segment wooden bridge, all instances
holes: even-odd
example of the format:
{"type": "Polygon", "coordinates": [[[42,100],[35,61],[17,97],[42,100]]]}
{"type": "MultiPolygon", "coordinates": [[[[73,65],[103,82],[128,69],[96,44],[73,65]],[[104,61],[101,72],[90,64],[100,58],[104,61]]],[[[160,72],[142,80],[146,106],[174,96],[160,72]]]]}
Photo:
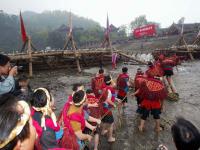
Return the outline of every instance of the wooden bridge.
{"type": "Polygon", "coordinates": [[[92,66],[97,65],[95,66],[111,64],[111,61],[112,53],[116,53],[122,57],[120,58],[125,58],[129,60],[131,60],[139,64],[141,64],[145,65],[146,63],[135,58],[125,53],[121,50],[112,50],[108,48],[99,48],[95,49],[91,49],[71,50],[54,50],[44,51],[46,50],[39,51],[35,51],[31,53],[18,53],[8,54],[14,64],[20,65],[27,66],[29,70],[29,76],[33,76],[33,67],[36,69],[46,68],[47,69],[49,68],[54,69],[66,67],[76,67],[78,68],[78,72],[81,72],[81,66],[83,67],[92,66]]]}
{"type": "MultiPolygon", "coordinates": [[[[11,58],[11,60],[18,65],[22,65],[27,66],[29,72],[29,76],[33,76],[33,65],[35,69],[40,69],[41,66],[50,68],[54,69],[55,68],[59,68],[62,66],[66,66],[67,63],[71,67],[77,66],[78,72],[81,72],[81,66],[96,65],[102,66],[104,62],[105,64],[111,63],[111,58],[113,53],[117,53],[121,56],[127,59],[135,62],[141,64],[146,65],[147,63],[139,60],[125,53],[121,50],[117,50],[113,48],[111,43],[108,26],[107,27],[102,45],[100,46],[108,48],[78,49],[75,42],[73,38],[72,29],[72,20],[70,14],[70,31],[67,35],[66,41],[64,45],[63,50],[47,50],[33,51],[34,47],[29,36],[26,35],[24,25],[23,27],[24,29],[22,33],[22,38],[24,42],[23,47],[23,53],[16,53],[7,55],[11,58]],[[25,50],[26,45],[27,49],[25,50]]],[[[182,34],[175,44],[183,42],[182,46],[174,46],[169,48],[163,49],[158,49],[153,52],[160,53],[168,53],[183,54],[189,56],[192,61],[196,55],[200,55],[200,46],[196,46],[196,44],[200,43],[200,36],[197,37],[192,45],[193,46],[187,45],[183,35],[182,34]]],[[[108,22],[108,17],[107,20],[108,22]]]]}
{"type": "Polygon", "coordinates": [[[48,67],[49,68],[60,68],[67,65],[71,67],[77,66],[78,70],[78,72],[81,72],[81,67],[80,63],[84,66],[90,65],[91,63],[94,64],[98,65],[98,63],[102,63],[110,58],[110,63],[111,61],[111,50],[109,49],[83,49],[79,50],[52,50],[44,51],[46,50],[35,51],[29,52],[29,49],[27,52],[19,53],[8,54],[14,64],[20,65],[27,66],[29,70],[29,76],[33,76],[33,67],[36,69],[48,67]]]}

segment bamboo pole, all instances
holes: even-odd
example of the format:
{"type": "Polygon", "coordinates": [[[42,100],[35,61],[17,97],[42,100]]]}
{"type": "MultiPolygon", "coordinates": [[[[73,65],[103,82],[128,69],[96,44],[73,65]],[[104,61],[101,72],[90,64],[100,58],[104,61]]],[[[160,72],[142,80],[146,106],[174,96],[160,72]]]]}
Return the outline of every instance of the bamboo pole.
{"type": "Polygon", "coordinates": [[[73,48],[76,61],[77,67],[79,74],[81,71],[80,62],[79,61],[78,52],[76,52],[76,48],[75,44],[73,40],[73,37],[71,37],[72,46],[73,48]]]}
{"type": "Polygon", "coordinates": [[[65,44],[63,49],[65,50],[67,47],[70,41],[72,45],[72,48],[74,56],[77,66],[78,71],[80,74],[81,70],[79,59],[79,55],[80,55],[77,51],[76,52],[77,48],[74,41],[72,33],[73,32],[72,23],[72,16],[70,11],[69,22],[69,24],[70,30],[68,34],[68,35],[65,36],[68,37],[68,38],[65,44]]]}
{"type": "MultiPolygon", "coordinates": [[[[30,54],[32,55],[32,58],[39,57],[56,56],[74,56],[74,50],[65,50],[61,51],[54,51],[44,52],[40,51],[35,53],[30,54]]],[[[105,57],[109,56],[110,52],[106,50],[99,49],[97,50],[93,49],[91,50],[85,49],[83,50],[76,50],[76,52],[80,55],[90,55],[97,54],[102,55],[100,54],[107,56],[105,57]]],[[[21,53],[17,54],[12,55],[14,54],[11,55],[10,53],[9,57],[13,60],[24,60],[29,59],[29,57],[28,53],[21,53]]],[[[111,58],[111,55],[110,56],[111,58]]]]}
{"type": "Polygon", "coordinates": [[[139,60],[135,58],[133,58],[133,57],[121,52],[118,52],[118,54],[125,57],[135,61],[141,64],[146,65],[147,65],[147,63],[139,60]]]}
{"type": "Polygon", "coordinates": [[[33,75],[32,62],[32,56],[31,43],[31,39],[29,35],[28,40],[28,48],[27,52],[29,57],[29,76],[32,77],[33,75]]]}
{"type": "Polygon", "coordinates": [[[194,45],[198,42],[199,38],[200,37],[196,38],[192,45],[194,45]]]}
{"type": "Polygon", "coordinates": [[[183,36],[183,41],[185,45],[187,50],[189,53],[188,53],[191,60],[194,60],[194,58],[191,52],[191,51],[188,46],[183,36]]]}

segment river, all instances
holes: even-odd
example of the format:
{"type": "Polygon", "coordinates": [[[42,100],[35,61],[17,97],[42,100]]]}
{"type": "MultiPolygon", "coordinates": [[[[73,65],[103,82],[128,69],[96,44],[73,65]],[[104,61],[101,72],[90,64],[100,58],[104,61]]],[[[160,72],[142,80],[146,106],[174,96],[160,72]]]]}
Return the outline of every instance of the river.
{"type": "MultiPolygon", "coordinates": [[[[199,117],[200,113],[200,66],[200,61],[196,61],[192,62],[185,62],[180,66],[178,66],[178,71],[174,68],[174,74],[173,78],[178,92],[180,96],[180,100],[175,102],[167,100],[165,102],[165,107],[164,111],[161,115],[161,123],[164,127],[164,130],[159,134],[154,133],[154,127],[155,123],[151,116],[146,122],[145,132],[141,133],[138,131],[139,117],[136,113],[136,103],[135,98],[129,96],[129,101],[128,105],[124,110],[121,121],[121,127],[117,116],[117,112],[115,110],[115,132],[116,142],[112,144],[108,144],[105,137],[101,137],[100,144],[100,150],[154,150],[159,144],[163,144],[167,146],[171,150],[175,150],[175,148],[170,131],[170,127],[176,117],[181,116],[189,120],[193,123],[200,129],[200,121],[199,117]]],[[[33,79],[31,79],[31,84],[33,88],[42,87],[48,87],[54,95],[57,109],[55,114],[58,114],[66,100],[68,95],[72,92],[72,84],[80,82],[84,84],[86,88],[90,88],[90,82],[91,78],[95,75],[98,70],[97,66],[96,67],[83,69],[83,73],[79,74],[74,70],[69,69],[55,70],[50,70],[46,71],[36,72],[33,79]]],[[[126,66],[124,64],[120,64],[116,70],[112,71],[110,66],[105,67],[105,71],[111,74],[115,78],[121,71],[122,66],[126,66]]],[[[140,67],[145,69],[145,66],[130,65],[126,65],[129,69],[129,76],[134,77],[137,68],[140,67]]]]}

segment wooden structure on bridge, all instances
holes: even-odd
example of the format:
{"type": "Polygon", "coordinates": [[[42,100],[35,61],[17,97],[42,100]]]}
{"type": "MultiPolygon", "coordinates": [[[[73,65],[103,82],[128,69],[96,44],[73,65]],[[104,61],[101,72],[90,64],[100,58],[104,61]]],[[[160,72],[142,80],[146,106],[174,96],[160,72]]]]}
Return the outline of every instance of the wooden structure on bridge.
{"type": "Polygon", "coordinates": [[[68,34],[67,36],[66,34],[67,39],[66,37],[66,42],[64,46],[63,50],[66,50],[68,47],[70,43],[71,45],[71,47],[74,53],[75,60],[76,60],[77,67],[79,74],[81,71],[81,69],[79,61],[79,57],[80,57],[77,52],[77,47],[74,40],[72,32],[73,28],[72,27],[72,16],[70,11],[69,25],[70,29],[70,30],[68,34]]]}
{"type": "MultiPolygon", "coordinates": [[[[43,50],[39,51],[32,51],[32,50],[29,43],[28,48],[26,52],[20,53],[8,54],[12,61],[18,65],[20,65],[24,66],[24,69],[29,70],[29,77],[33,76],[33,69],[38,70],[42,69],[46,69],[69,68],[78,68],[79,73],[81,70],[81,65],[82,67],[93,66],[98,66],[101,64],[105,65],[111,63],[111,49],[100,48],[96,49],[80,49],[75,51],[73,50],[51,50],[47,51],[43,50]],[[77,62],[78,59],[78,64],[77,62]]],[[[117,52],[119,51],[114,51],[117,52]]]]}
{"type": "Polygon", "coordinates": [[[27,71],[28,69],[29,71],[29,77],[33,76],[33,69],[48,69],[68,67],[75,67],[77,68],[79,73],[81,72],[81,66],[98,65],[103,66],[101,65],[107,64],[111,64],[111,58],[113,53],[117,53],[121,56],[127,59],[132,60],[140,64],[146,64],[146,63],[136,59],[126,54],[119,50],[114,50],[111,43],[110,36],[108,16],[107,17],[107,27],[102,45],[102,48],[84,49],[78,49],[74,40],[73,36],[72,19],[70,14],[70,19],[69,23],[70,29],[69,33],[66,34],[66,41],[64,45],[63,50],[36,50],[32,43],[30,36],[27,36],[21,14],[20,12],[21,27],[22,39],[24,43],[23,46],[22,51],[20,53],[8,54],[12,61],[16,63],[18,65],[23,65],[27,71]]]}
{"type": "MultiPolygon", "coordinates": [[[[100,60],[102,65],[103,57],[107,58],[112,56],[111,55],[112,48],[108,48],[104,49],[105,48],[99,49],[86,49],[78,50],[78,49],[75,42],[73,37],[72,18],[71,14],[70,12],[69,25],[70,29],[69,33],[66,34],[66,41],[64,45],[63,50],[55,50],[47,51],[43,50],[39,51],[34,51],[32,50],[36,50],[33,46],[30,36],[27,36],[23,20],[20,12],[21,31],[23,43],[23,47],[22,48],[21,53],[11,54],[9,56],[12,60],[13,61],[23,65],[28,67],[29,71],[29,76],[33,76],[33,63],[35,67],[39,65],[36,64],[38,64],[49,67],[50,68],[58,68],[68,63],[72,66],[74,65],[74,59],[79,73],[81,72],[81,67],[80,62],[81,60],[82,64],[86,65],[90,63],[94,64],[99,62],[100,60]],[[29,65],[27,66],[27,62],[29,65]]],[[[109,43],[110,45],[110,41],[109,39],[109,43]]]]}
{"type": "Polygon", "coordinates": [[[162,49],[157,49],[153,52],[158,53],[173,54],[177,54],[177,55],[186,57],[190,59],[190,60],[194,60],[196,58],[200,58],[200,30],[198,33],[192,44],[188,44],[186,41],[183,32],[184,34],[184,25],[182,25],[182,27],[181,31],[180,36],[177,40],[172,46],[173,47],[162,49]]]}

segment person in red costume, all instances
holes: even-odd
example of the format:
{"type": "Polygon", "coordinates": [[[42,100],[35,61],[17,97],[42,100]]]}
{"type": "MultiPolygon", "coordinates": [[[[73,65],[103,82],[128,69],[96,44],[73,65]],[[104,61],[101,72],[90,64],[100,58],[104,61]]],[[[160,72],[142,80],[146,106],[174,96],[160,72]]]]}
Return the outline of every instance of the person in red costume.
{"type": "Polygon", "coordinates": [[[174,92],[177,96],[178,95],[177,91],[173,82],[172,78],[173,74],[174,76],[173,67],[177,65],[177,63],[178,63],[176,58],[174,57],[168,58],[163,55],[161,55],[160,54],[159,59],[161,63],[162,68],[164,73],[164,77],[165,76],[169,86],[173,94],[174,92]],[[176,59],[171,59],[174,58],[176,59]]]}
{"type": "MultiPolygon", "coordinates": [[[[138,79],[143,78],[144,77],[144,73],[140,67],[139,69],[138,67],[137,72],[135,76],[134,81],[135,92],[138,90],[139,86],[138,79]]],[[[140,113],[141,109],[140,107],[141,101],[141,99],[139,95],[137,94],[134,95],[134,94],[131,95],[136,97],[136,99],[138,108],[137,108],[136,112],[139,113],[140,113]]]]}
{"type": "Polygon", "coordinates": [[[167,92],[163,83],[160,81],[151,77],[151,76],[144,76],[140,78],[137,78],[138,82],[137,91],[132,95],[138,95],[141,99],[141,105],[140,103],[141,111],[141,119],[140,124],[138,127],[140,131],[144,131],[145,122],[150,113],[151,114],[152,114],[156,124],[155,127],[155,129],[158,133],[161,129],[160,124],[160,118],[161,110],[163,106],[163,101],[166,97],[167,96],[167,92]]]}
{"type": "MultiPolygon", "coordinates": [[[[99,101],[95,96],[92,90],[91,89],[87,89],[86,91],[87,97],[87,101],[88,105],[92,105],[94,106],[94,104],[98,104],[99,102],[99,101]]],[[[99,107],[88,107],[88,114],[93,117],[99,119],[100,119],[101,115],[100,109],[99,107]]],[[[97,129],[94,133],[94,150],[98,150],[99,140],[99,133],[100,129],[98,126],[97,129]]],[[[91,125],[95,126],[99,125],[97,123],[93,122],[89,122],[91,125]]],[[[86,133],[90,133],[91,135],[91,130],[85,129],[84,133],[85,132],[86,133]]]]}
{"type": "Polygon", "coordinates": [[[102,119],[102,133],[100,134],[104,135],[108,133],[108,142],[115,142],[115,138],[113,137],[114,123],[114,119],[112,111],[113,107],[116,108],[115,99],[116,95],[114,87],[115,87],[115,84],[112,79],[111,76],[107,75],[109,76],[105,76],[104,81],[106,85],[99,100],[99,105],[102,106],[102,110],[101,114],[103,118],[102,119]]]}
{"type": "Polygon", "coordinates": [[[60,143],[62,147],[66,148],[70,148],[74,150],[77,150],[84,149],[86,140],[91,141],[92,137],[91,135],[83,133],[83,132],[85,128],[86,127],[93,131],[94,130],[97,128],[88,123],[87,120],[91,122],[95,122],[99,124],[101,123],[101,121],[86,114],[84,109],[84,105],[86,102],[86,94],[83,90],[79,90],[73,94],[73,102],[71,103],[67,103],[64,107],[62,113],[62,121],[64,125],[64,133],[60,143]]]}
{"type": "Polygon", "coordinates": [[[122,69],[122,73],[118,75],[120,76],[117,77],[117,87],[118,91],[117,95],[117,99],[119,99],[120,103],[120,105],[118,105],[119,114],[121,114],[121,110],[123,105],[123,109],[127,104],[128,103],[127,92],[128,94],[130,84],[129,81],[128,69],[127,67],[123,67],[122,69]]]}
{"type": "Polygon", "coordinates": [[[92,85],[91,83],[92,89],[96,97],[99,98],[100,94],[101,96],[102,90],[105,86],[104,79],[104,69],[99,69],[99,71],[93,79],[92,77],[92,85]]]}

